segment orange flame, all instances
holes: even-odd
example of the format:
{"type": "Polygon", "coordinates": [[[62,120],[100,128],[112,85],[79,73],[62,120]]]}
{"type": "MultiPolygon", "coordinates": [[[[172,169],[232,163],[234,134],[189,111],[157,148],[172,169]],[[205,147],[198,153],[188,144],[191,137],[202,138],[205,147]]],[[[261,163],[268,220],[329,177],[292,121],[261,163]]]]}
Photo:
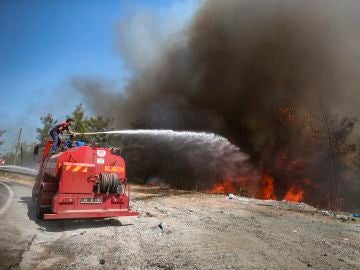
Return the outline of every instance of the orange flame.
{"type": "Polygon", "coordinates": [[[210,192],[214,193],[218,193],[222,194],[227,193],[235,193],[237,192],[237,188],[236,187],[235,182],[234,182],[230,180],[226,180],[220,183],[215,184],[215,185],[211,190],[210,192]]]}
{"type": "Polygon", "coordinates": [[[275,189],[274,188],[274,180],[271,176],[266,174],[267,173],[263,173],[262,180],[263,187],[261,197],[266,200],[276,200],[277,198],[274,193],[275,189]]]}
{"type": "Polygon", "coordinates": [[[304,196],[304,190],[303,190],[299,188],[291,187],[287,192],[284,197],[284,200],[294,202],[301,202],[303,200],[304,196]]]}
{"type": "MultiPolygon", "coordinates": [[[[248,183],[253,178],[240,177],[235,179],[228,179],[221,182],[216,183],[208,192],[220,194],[225,194],[229,193],[238,194],[244,188],[246,189],[248,183]]],[[[275,193],[275,181],[273,177],[267,173],[263,171],[260,181],[260,188],[258,192],[253,194],[256,198],[267,200],[276,200],[278,199],[275,193]]],[[[287,201],[296,202],[301,202],[304,198],[304,190],[299,187],[291,187],[286,193],[283,199],[287,201]]],[[[311,181],[308,179],[304,179],[303,184],[306,185],[311,185],[311,181]]]]}

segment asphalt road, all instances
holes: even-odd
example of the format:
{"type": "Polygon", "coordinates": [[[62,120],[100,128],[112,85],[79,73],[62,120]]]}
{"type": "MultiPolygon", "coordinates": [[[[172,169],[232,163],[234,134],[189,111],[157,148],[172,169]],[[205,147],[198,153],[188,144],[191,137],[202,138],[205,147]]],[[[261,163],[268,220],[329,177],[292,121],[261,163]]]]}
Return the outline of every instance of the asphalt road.
{"type": "MultiPolygon", "coordinates": [[[[0,178],[0,270],[21,269],[59,269],[53,266],[59,258],[49,254],[48,246],[55,246],[51,250],[57,249],[57,242],[66,239],[72,238],[80,233],[76,232],[85,228],[97,228],[101,229],[110,226],[117,226],[122,224],[117,220],[110,219],[100,220],[64,220],[44,221],[36,219],[35,210],[35,205],[31,198],[32,182],[23,185],[0,178]]],[[[64,258],[61,254],[60,258],[64,258]]]]}
{"type": "Polygon", "coordinates": [[[2,182],[0,182],[0,217],[6,211],[12,200],[13,193],[11,188],[6,184],[2,182]]]}
{"type": "Polygon", "coordinates": [[[31,202],[31,188],[12,183],[4,182],[0,180],[0,249],[0,269],[16,269],[20,268],[20,264],[23,255],[31,244],[32,240],[33,241],[37,231],[36,224],[32,221],[33,218],[29,219],[29,214],[28,210],[31,202]]]}

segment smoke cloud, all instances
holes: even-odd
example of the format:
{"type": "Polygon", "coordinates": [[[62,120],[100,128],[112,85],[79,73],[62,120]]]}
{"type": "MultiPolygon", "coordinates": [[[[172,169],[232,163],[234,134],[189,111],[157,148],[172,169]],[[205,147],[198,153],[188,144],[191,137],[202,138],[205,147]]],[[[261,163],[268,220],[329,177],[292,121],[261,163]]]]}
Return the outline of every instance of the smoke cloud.
{"type": "Polygon", "coordinates": [[[151,50],[128,60],[137,59],[128,65],[136,67],[132,78],[125,89],[118,90],[118,94],[106,90],[106,83],[96,80],[77,78],[73,81],[75,88],[83,94],[89,104],[95,112],[115,119],[118,128],[137,128],[206,131],[219,133],[248,153],[255,164],[266,164],[272,157],[277,135],[274,123],[274,112],[281,106],[294,106],[298,112],[304,113],[320,98],[325,99],[341,114],[358,115],[360,98],[357,94],[360,76],[360,39],[358,29],[360,25],[360,2],[353,0],[344,1],[326,0],[317,1],[281,0],[228,0],[220,1],[210,0],[204,2],[192,19],[191,23],[177,34],[170,35],[155,58],[145,54],[151,54],[151,50]],[[141,67],[141,58],[146,58],[145,65],[141,67]]]}

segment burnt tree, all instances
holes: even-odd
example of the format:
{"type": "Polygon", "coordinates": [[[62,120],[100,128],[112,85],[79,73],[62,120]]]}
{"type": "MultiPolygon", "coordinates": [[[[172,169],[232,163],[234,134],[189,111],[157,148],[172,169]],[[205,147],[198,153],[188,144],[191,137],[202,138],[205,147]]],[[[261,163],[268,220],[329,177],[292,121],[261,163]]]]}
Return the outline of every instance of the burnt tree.
{"type": "Polygon", "coordinates": [[[324,167],[330,168],[329,173],[324,172],[324,176],[328,174],[331,180],[329,188],[329,194],[331,203],[336,205],[339,193],[339,184],[342,179],[342,175],[346,166],[346,158],[355,151],[355,144],[349,143],[351,134],[352,134],[357,119],[353,117],[342,117],[332,111],[329,105],[324,102],[320,98],[317,108],[313,114],[315,121],[312,126],[314,140],[317,141],[320,149],[325,155],[325,162],[328,166],[324,167]]]}

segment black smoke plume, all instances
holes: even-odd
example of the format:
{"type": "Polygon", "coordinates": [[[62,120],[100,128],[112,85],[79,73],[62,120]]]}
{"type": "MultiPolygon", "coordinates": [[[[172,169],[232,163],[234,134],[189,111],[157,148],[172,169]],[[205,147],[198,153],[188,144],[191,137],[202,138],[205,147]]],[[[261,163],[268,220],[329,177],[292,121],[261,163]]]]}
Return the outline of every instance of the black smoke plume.
{"type": "MultiPolygon", "coordinates": [[[[170,46],[165,46],[160,56],[144,69],[136,73],[126,88],[120,91],[123,94],[110,94],[106,89],[104,82],[81,78],[74,79],[74,86],[82,93],[93,110],[100,114],[114,118],[119,128],[129,128],[166,129],[216,132],[224,136],[250,155],[253,163],[260,167],[272,163],[278,135],[274,115],[277,110],[285,106],[295,107],[298,113],[305,113],[319,98],[324,99],[341,113],[351,113],[354,117],[358,115],[359,96],[357,91],[360,68],[360,15],[360,1],[348,1],[322,0],[318,1],[294,0],[211,0],[205,2],[194,17],[191,23],[178,40],[174,36],[170,46]]],[[[279,179],[275,179],[279,186],[290,186],[279,179]]]]}

